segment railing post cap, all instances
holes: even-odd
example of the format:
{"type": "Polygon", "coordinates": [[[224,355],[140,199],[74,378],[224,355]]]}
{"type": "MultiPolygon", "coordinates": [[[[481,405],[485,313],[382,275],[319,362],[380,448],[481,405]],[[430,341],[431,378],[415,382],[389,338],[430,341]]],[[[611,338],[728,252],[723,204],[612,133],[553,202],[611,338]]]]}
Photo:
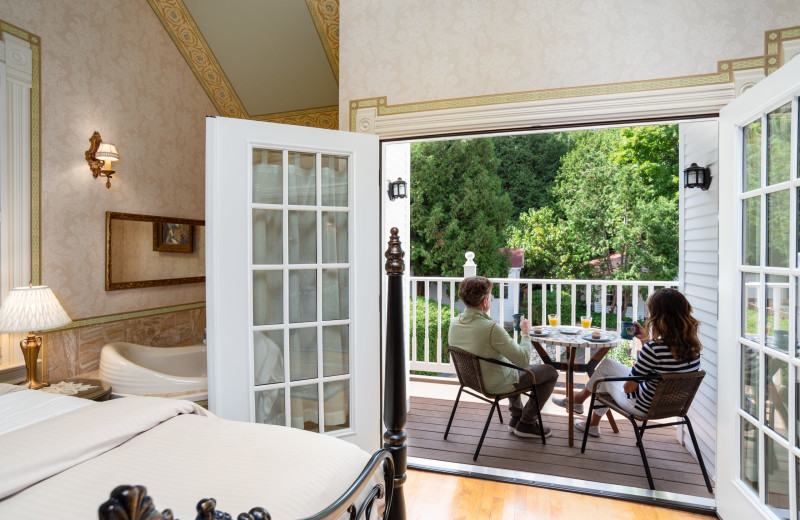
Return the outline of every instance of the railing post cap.
{"type": "Polygon", "coordinates": [[[465,265],[474,265],[474,264],[473,260],[475,256],[475,252],[469,251],[465,253],[465,257],[467,261],[465,265]]]}

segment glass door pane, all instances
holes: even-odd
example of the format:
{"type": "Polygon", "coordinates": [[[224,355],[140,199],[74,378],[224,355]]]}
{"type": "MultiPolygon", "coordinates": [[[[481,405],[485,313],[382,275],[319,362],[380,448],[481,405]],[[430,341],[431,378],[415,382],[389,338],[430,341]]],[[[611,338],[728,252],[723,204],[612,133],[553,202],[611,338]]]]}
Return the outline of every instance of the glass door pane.
{"type": "Polygon", "coordinates": [[[752,489],[763,511],[769,510],[779,518],[798,518],[791,514],[792,494],[797,491],[788,478],[800,467],[795,453],[787,447],[800,443],[800,403],[798,399],[800,362],[797,348],[790,348],[790,339],[796,346],[800,331],[800,307],[797,303],[797,295],[800,290],[800,267],[796,260],[800,251],[800,240],[792,241],[798,232],[800,181],[792,168],[791,157],[796,154],[797,142],[792,140],[792,120],[797,118],[795,102],[789,102],[743,127],[742,157],[743,181],[739,199],[741,214],[741,303],[739,349],[739,404],[737,413],[739,422],[739,479],[752,489]],[[790,396],[796,401],[790,404],[790,396]]]}
{"type": "Polygon", "coordinates": [[[767,115],[768,134],[767,163],[767,177],[769,185],[787,181],[790,177],[791,137],[791,101],[767,115]]]}
{"type": "Polygon", "coordinates": [[[757,189],[761,186],[761,151],[762,147],[761,138],[761,120],[760,118],[747,125],[744,129],[743,161],[744,163],[744,192],[751,191],[757,189]]]}
{"type": "Polygon", "coordinates": [[[253,152],[253,204],[251,209],[253,262],[253,375],[257,421],[290,426],[316,432],[340,431],[351,427],[350,362],[351,343],[350,330],[350,253],[349,157],[256,148],[253,152]]]}

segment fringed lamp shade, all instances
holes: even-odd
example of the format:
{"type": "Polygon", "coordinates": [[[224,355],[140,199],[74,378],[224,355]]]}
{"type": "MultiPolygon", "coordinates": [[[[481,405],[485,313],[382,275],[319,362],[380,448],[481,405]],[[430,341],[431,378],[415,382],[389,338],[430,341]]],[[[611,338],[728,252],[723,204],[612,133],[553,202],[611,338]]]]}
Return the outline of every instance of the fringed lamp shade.
{"type": "Polygon", "coordinates": [[[45,286],[36,286],[32,287],[21,287],[12,289],[0,308],[0,333],[12,333],[36,331],[41,331],[56,328],[68,324],[71,320],[58,301],[49,287],[45,286]]]}
{"type": "Polygon", "coordinates": [[[101,160],[108,161],[115,161],[121,159],[115,145],[108,143],[101,143],[95,155],[96,158],[101,160]]]}

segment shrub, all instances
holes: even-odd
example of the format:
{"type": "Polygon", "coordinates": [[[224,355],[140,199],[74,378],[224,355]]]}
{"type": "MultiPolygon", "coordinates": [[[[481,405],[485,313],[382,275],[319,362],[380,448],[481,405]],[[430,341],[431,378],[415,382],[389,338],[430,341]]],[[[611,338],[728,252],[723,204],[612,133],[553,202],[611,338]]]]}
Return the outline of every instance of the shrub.
{"type": "MultiPolygon", "coordinates": [[[[414,326],[414,314],[416,314],[416,321],[417,359],[425,360],[425,310],[427,305],[429,315],[428,332],[430,347],[430,359],[435,362],[437,354],[438,316],[438,304],[436,300],[428,300],[423,296],[416,296],[416,308],[414,299],[410,300],[411,317],[409,321],[409,349],[413,348],[414,326]]],[[[449,338],[450,314],[451,306],[443,303],[441,307],[441,343],[443,350],[441,362],[446,363],[450,362],[447,350],[449,338]]],[[[455,309],[454,316],[458,316],[459,312],[455,309]]],[[[415,358],[410,354],[410,360],[415,358]]]]}
{"type": "Polygon", "coordinates": [[[629,341],[625,340],[620,344],[611,349],[606,355],[606,358],[617,361],[629,367],[633,365],[635,358],[631,356],[631,345],[629,341]]]}

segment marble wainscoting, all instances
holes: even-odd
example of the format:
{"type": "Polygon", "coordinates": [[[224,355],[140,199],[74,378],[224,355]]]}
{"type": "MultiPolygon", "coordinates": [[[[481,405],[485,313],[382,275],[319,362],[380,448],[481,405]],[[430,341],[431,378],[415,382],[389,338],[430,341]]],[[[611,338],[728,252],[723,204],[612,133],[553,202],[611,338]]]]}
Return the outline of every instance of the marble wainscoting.
{"type": "Polygon", "coordinates": [[[103,346],[108,343],[121,341],[157,347],[185,346],[202,343],[206,321],[205,308],[187,310],[88,326],[43,334],[45,373],[47,379],[63,379],[99,370],[100,352],[103,346]]]}

